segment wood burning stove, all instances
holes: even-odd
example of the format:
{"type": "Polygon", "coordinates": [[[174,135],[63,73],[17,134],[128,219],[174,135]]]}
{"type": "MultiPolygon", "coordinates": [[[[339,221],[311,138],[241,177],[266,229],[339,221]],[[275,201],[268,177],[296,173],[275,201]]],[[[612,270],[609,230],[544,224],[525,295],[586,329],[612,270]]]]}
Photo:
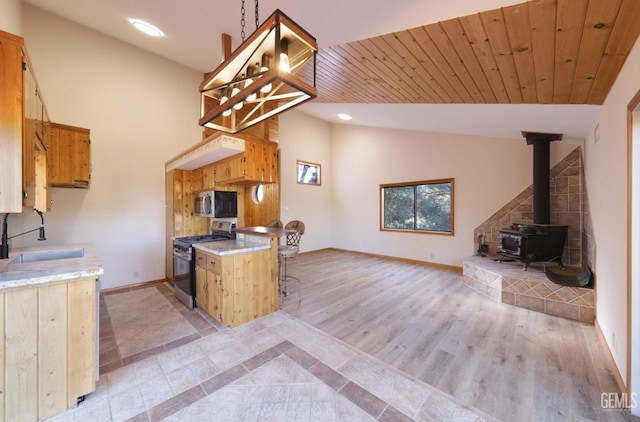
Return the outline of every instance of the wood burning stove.
{"type": "Polygon", "coordinates": [[[500,249],[499,253],[500,257],[498,261],[502,262],[503,258],[517,259],[523,262],[523,267],[526,271],[531,262],[540,261],[557,261],[563,269],[562,256],[569,226],[561,225],[537,224],[516,224],[517,230],[500,229],[499,242],[500,249]]]}
{"type": "Polygon", "coordinates": [[[499,246],[500,263],[505,258],[514,258],[523,261],[525,271],[531,262],[540,261],[556,261],[564,268],[562,261],[562,256],[569,226],[550,224],[550,142],[562,139],[562,134],[556,134],[529,132],[522,132],[528,144],[533,146],[533,224],[514,224],[513,229],[500,229],[499,246]]]}

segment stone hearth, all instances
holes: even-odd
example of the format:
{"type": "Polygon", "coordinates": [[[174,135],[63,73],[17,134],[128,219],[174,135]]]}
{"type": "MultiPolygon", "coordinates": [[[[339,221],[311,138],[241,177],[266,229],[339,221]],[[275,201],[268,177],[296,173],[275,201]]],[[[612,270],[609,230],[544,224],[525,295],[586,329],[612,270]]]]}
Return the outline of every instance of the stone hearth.
{"type": "Polygon", "coordinates": [[[494,300],[498,302],[520,307],[539,312],[592,324],[595,318],[595,291],[591,288],[561,286],[550,281],[544,273],[544,267],[542,263],[534,263],[530,264],[528,271],[524,271],[521,262],[517,261],[500,263],[490,257],[473,256],[463,262],[463,279],[465,283],[494,300]]]}

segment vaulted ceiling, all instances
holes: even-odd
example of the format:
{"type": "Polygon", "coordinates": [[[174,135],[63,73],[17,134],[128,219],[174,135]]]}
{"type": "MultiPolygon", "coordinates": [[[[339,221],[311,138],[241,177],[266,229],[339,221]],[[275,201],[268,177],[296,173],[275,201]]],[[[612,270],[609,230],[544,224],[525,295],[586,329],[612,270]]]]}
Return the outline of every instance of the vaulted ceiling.
{"type": "Polygon", "coordinates": [[[318,102],[355,103],[507,104],[602,104],[640,32],[640,0],[534,0],[526,2],[322,49],[317,58],[318,102]]]}
{"type": "MultiPolygon", "coordinates": [[[[320,2],[302,2],[298,0],[260,0],[260,10],[264,18],[278,7],[318,39],[317,74],[318,98],[299,107],[303,112],[336,123],[338,112],[347,112],[355,117],[349,124],[518,138],[521,130],[565,133],[565,138],[584,138],[597,117],[597,107],[606,97],[640,32],[640,0],[443,0],[324,0],[320,2]]],[[[240,1],[188,0],[178,2],[171,0],[22,0],[27,3],[162,56],[202,72],[212,70],[220,61],[220,33],[230,33],[236,48],[240,42],[240,1]],[[161,39],[151,39],[133,30],[125,20],[130,17],[141,18],[159,26],[167,36],[161,39]]],[[[246,0],[247,32],[252,32],[253,2],[246,0]]]]}

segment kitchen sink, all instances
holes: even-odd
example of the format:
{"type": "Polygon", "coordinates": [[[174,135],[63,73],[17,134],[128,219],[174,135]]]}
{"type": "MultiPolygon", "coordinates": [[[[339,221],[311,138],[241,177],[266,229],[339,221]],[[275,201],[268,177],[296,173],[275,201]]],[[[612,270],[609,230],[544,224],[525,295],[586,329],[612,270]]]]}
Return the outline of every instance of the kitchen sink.
{"type": "Polygon", "coordinates": [[[28,252],[24,252],[9,262],[9,264],[14,264],[38,262],[42,261],[57,260],[84,257],[84,248],[71,248],[69,249],[62,249],[48,250],[28,252]]]}

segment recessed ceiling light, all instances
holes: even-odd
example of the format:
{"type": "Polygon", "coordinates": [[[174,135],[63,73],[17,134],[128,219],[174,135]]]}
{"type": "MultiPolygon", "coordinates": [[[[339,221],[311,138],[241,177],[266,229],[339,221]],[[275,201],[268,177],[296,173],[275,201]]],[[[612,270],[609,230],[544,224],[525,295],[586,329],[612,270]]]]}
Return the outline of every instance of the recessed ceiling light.
{"type": "Polygon", "coordinates": [[[353,118],[349,115],[341,113],[340,113],[336,116],[342,120],[343,120],[347,121],[352,119],[353,118]]]}
{"type": "Polygon", "coordinates": [[[129,19],[129,22],[137,29],[142,32],[151,36],[158,37],[164,36],[164,33],[160,29],[153,25],[147,22],[137,19],[129,19]]]}

